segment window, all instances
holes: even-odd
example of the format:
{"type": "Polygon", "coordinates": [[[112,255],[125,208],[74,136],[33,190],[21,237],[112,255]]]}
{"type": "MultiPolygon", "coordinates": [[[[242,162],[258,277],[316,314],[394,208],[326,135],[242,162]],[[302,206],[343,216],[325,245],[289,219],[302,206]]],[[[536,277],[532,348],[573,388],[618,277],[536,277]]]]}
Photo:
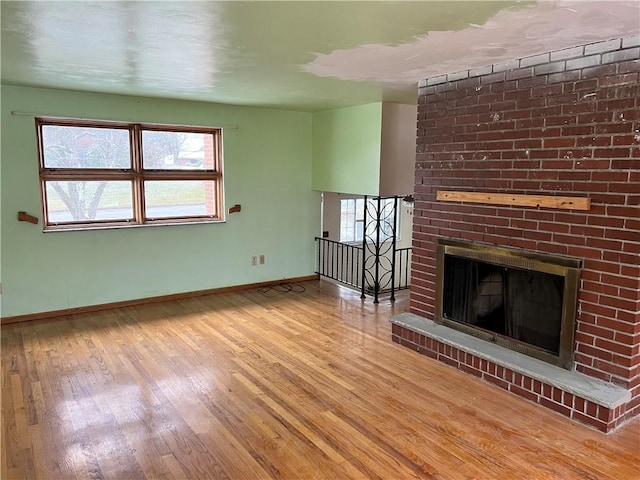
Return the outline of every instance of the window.
{"type": "Polygon", "coordinates": [[[45,229],[68,229],[196,222],[222,221],[221,130],[213,128],[203,128],[46,119],[36,119],[45,229]]]}
{"type": "MultiPolygon", "coordinates": [[[[340,242],[362,242],[365,229],[365,204],[363,198],[349,198],[347,199],[341,199],[340,214],[340,242]]],[[[385,199],[381,199],[381,225],[380,240],[387,241],[391,239],[393,234],[393,227],[394,198],[389,198],[385,199]]],[[[399,240],[399,225],[400,209],[398,209],[396,220],[396,240],[399,240]]],[[[375,221],[368,226],[367,235],[374,236],[375,221]]],[[[377,201],[371,198],[371,202],[377,202],[377,201]]],[[[369,208],[375,203],[369,203],[369,208]]]]}

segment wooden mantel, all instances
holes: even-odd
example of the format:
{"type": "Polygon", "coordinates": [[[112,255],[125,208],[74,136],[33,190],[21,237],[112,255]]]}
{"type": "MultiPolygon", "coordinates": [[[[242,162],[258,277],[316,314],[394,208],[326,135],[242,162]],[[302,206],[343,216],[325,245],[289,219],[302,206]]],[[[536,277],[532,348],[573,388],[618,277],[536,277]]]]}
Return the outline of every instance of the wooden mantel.
{"type": "Polygon", "coordinates": [[[588,211],[590,208],[590,198],[586,197],[575,197],[544,195],[533,195],[481,192],[451,191],[439,190],[436,195],[436,199],[440,201],[457,202],[480,203],[495,205],[518,206],[552,208],[559,209],[588,211]]]}

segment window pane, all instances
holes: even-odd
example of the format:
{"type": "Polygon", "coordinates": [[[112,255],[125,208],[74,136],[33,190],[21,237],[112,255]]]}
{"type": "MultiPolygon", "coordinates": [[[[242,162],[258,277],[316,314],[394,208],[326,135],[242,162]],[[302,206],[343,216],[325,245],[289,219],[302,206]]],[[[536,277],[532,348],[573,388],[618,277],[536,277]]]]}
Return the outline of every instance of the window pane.
{"type": "Polygon", "coordinates": [[[342,227],[341,225],[340,237],[340,241],[343,242],[350,242],[354,241],[354,234],[353,225],[350,226],[352,227],[342,227]]]}
{"type": "Polygon", "coordinates": [[[355,211],[356,219],[360,220],[364,220],[364,199],[356,199],[355,202],[356,208],[355,206],[355,211]]]}
{"type": "Polygon", "coordinates": [[[132,183],[127,181],[45,181],[47,201],[48,219],[49,224],[72,222],[83,222],[97,220],[131,220],[133,216],[133,206],[132,183]]]}
{"type": "Polygon", "coordinates": [[[355,203],[354,199],[342,199],[341,204],[340,236],[340,242],[349,242],[354,241],[355,203]]]}
{"type": "Polygon", "coordinates": [[[216,181],[145,181],[145,201],[146,217],[151,219],[158,218],[186,217],[197,216],[212,216],[217,215],[216,207],[217,189],[216,181]]]}
{"type": "Polygon", "coordinates": [[[393,236],[393,231],[395,218],[394,213],[394,199],[386,199],[381,202],[381,212],[380,217],[381,221],[380,224],[381,234],[380,238],[384,241],[391,240],[393,236]]]}
{"type": "Polygon", "coordinates": [[[143,161],[143,169],[175,169],[198,170],[215,170],[214,153],[214,134],[204,133],[161,131],[143,130],[142,135],[143,161]]]}
{"type": "Polygon", "coordinates": [[[44,163],[45,168],[108,168],[121,169],[130,168],[129,132],[125,129],[86,127],[66,126],[42,125],[42,136],[44,163]]]}
{"type": "Polygon", "coordinates": [[[355,240],[357,241],[361,241],[363,240],[364,226],[364,221],[358,220],[355,225],[356,232],[355,235],[356,236],[355,240]]]}

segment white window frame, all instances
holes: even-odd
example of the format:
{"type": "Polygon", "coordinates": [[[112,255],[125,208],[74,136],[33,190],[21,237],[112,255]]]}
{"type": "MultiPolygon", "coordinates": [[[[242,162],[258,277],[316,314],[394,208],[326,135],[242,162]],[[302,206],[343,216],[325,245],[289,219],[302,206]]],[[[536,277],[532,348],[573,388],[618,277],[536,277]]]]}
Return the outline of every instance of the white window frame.
{"type": "MultiPolygon", "coordinates": [[[[364,197],[354,197],[352,198],[344,198],[340,199],[340,242],[344,243],[361,244],[363,240],[365,225],[365,218],[358,218],[357,213],[359,209],[359,205],[361,205],[360,211],[364,214],[364,197]],[[351,208],[353,212],[353,221],[347,220],[346,225],[343,219],[346,208],[351,208]],[[361,230],[362,234],[358,236],[358,224],[362,224],[361,230]],[[351,232],[351,236],[346,234],[351,232]],[[352,237],[353,240],[347,239],[352,237]]],[[[396,208],[395,231],[396,241],[400,241],[401,212],[401,208],[396,208]]],[[[383,209],[385,204],[388,203],[392,204],[396,200],[393,198],[381,199],[383,209]]],[[[386,235],[382,231],[381,238],[382,242],[391,241],[391,237],[386,235]]]]}

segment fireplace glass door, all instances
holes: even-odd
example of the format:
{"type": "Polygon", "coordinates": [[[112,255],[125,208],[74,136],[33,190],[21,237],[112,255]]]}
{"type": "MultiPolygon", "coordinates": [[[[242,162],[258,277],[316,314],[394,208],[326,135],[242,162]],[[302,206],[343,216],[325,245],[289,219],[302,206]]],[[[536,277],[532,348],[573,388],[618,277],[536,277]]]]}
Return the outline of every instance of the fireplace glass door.
{"type": "Polygon", "coordinates": [[[578,272],[575,260],[535,255],[517,251],[477,245],[460,246],[458,241],[454,245],[440,244],[438,255],[437,320],[471,334],[550,362],[569,368],[572,362],[572,348],[575,318],[578,272]]]}
{"type": "Polygon", "coordinates": [[[555,355],[559,353],[560,332],[562,317],[562,302],[564,291],[564,277],[546,273],[510,268],[448,255],[445,259],[443,314],[446,318],[505,336],[538,347],[555,355]]]}

